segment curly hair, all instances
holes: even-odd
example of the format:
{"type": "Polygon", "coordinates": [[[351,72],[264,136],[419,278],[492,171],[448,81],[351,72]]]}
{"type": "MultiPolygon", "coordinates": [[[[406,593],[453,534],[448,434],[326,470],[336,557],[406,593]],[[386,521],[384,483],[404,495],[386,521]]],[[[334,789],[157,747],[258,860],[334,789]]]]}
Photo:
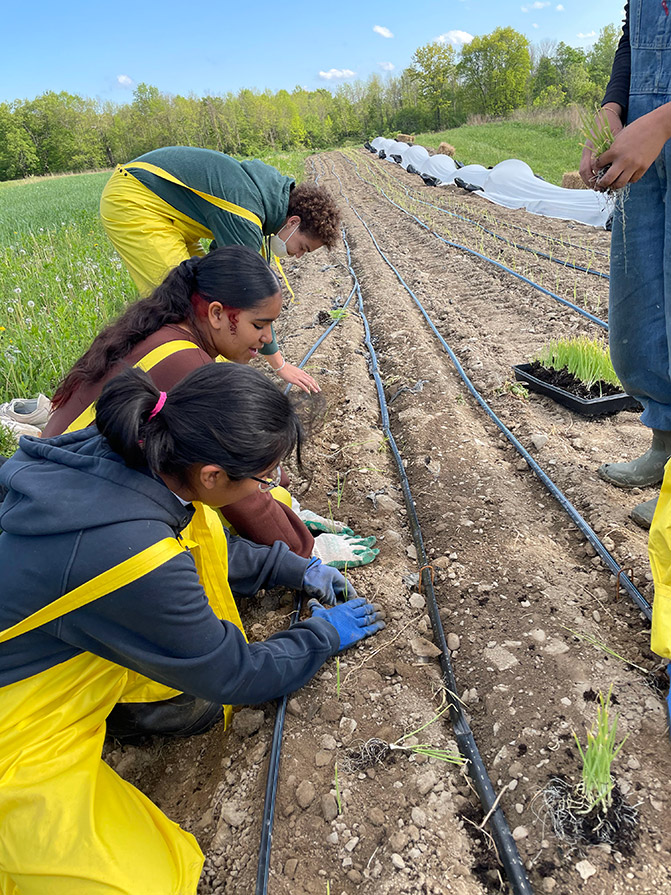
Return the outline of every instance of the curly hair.
{"type": "Polygon", "coordinates": [[[319,240],[329,249],[335,246],[338,238],[341,214],[337,204],[331,193],[326,189],[310,182],[304,182],[292,188],[289,198],[287,218],[297,214],[301,219],[300,230],[310,236],[319,240]]]}

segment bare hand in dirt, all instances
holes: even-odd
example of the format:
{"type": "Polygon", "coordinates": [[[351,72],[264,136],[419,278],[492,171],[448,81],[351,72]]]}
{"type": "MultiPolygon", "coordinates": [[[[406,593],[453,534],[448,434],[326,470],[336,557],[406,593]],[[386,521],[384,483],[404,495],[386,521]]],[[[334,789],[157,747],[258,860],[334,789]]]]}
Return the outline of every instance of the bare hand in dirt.
{"type": "Polygon", "coordinates": [[[297,386],[307,393],[317,393],[321,391],[319,386],[312,376],[293,364],[285,363],[282,369],[276,371],[278,376],[287,382],[297,386]]]}
{"type": "MultiPolygon", "coordinates": [[[[593,150],[593,143],[587,139],[583,150],[579,170],[581,178],[587,187],[591,189],[600,189],[596,184],[596,178],[600,168],[593,150]]],[[[624,128],[620,116],[621,107],[614,108],[610,106],[602,108],[595,117],[593,132],[598,133],[603,123],[607,123],[614,137],[624,128]]]]}
{"type": "Polygon", "coordinates": [[[657,158],[669,136],[665,118],[670,118],[671,104],[667,105],[645,115],[631,123],[619,133],[610,148],[596,159],[597,170],[610,165],[609,169],[593,188],[598,190],[619,189],[640,179],[657,158]],[[659,114],[666,112],[664,117],[659,114]]]}

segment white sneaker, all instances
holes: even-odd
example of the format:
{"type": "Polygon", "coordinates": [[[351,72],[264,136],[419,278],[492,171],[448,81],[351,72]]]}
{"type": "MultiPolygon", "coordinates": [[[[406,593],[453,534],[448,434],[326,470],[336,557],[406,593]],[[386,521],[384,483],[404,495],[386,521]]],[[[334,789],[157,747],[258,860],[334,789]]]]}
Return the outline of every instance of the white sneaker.
{"type": "MultiPolygon", "coordinates": [[[[49,399],[40,393],[36,399],[26,399],[16,398],[6,403],[0,404],[0,420],[8,420],[38,428],[40,430],[46,425],[51,407],[49,399]]],[[[20,434],[36,434],[32,432],[23,432],[20,434]]]]}
{"type": "Polygon", "coordinates": [[[18,422],[7,417],[0,416],[0,426],[10,431],[18,438],[19,436],[26,435],[41,436],[41,431],[38,427],[25,423],[18,422]]]}

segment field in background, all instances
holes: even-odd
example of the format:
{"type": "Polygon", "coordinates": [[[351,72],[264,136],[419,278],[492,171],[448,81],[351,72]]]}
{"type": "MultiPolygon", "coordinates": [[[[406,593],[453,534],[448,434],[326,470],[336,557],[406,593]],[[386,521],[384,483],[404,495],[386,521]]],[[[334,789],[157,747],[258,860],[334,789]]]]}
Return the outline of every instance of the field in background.
{"type": "Polygon", "coordinates": [[[458,128],[437,133],[416,134],[415,143],[436,148],[441,140],[452,144],[456,150],[456,158],[465,164],[477,163],[488,167],[512,157],[521,159],[529,164],[533,171],[551,183],[560,185],[565,172],[578,170],[582,138],[568,123],[539,123],[526,121],[506,120],[473,125],[465,125],[458,128]]]}

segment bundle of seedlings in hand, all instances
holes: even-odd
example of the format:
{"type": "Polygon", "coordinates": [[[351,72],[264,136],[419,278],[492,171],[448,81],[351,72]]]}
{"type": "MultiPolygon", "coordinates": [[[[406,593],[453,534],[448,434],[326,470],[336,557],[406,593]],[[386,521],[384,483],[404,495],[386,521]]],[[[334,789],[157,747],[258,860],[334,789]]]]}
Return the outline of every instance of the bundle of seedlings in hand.
{"type": "Polygon", "coordinates": [[[598,387],[600,397],[605,385],[622,392],[622,386],[613,368],[609,352],[599,339],[589,339],[586,335],[576,337],[560,339],[547,343],[532,360],[547,368],[559,371],[566,370],[582,383],[587,390],[598,387]]]}
{"type": "Polygon", "coordinates": [[[411,755],[422,755],[445,762],[462,766],[468,761],[459,754],[427,743],[418,743],[408,744],[404,742],[415,736],[437,720],[450,708],[446,703],[426,724],[401,737],[393,743],[374,737],[364,742],[352,746],[346,751],[343,766],[347,773],[361,772],[376,764],[382,763],[393,753],[411,755]]]}
{"type": "MultiPolygon", "coordinates": [[[[585,111],[581,114],[581,131],[584,141],[581,146],[590,150],[595,158],[599,157],[610,148],[614,140],[614,136],[607,115],[599,106],[595,106],[593,114],[585,111]]],[[[598,184],[611,165],[607,165],[599,170],[593,179],[594,184],[598,184]]]]}
{"type": "Polygon", "coordinates": [[[600,692],[596,723],[587,734],[587,745],[583,748],[575,732],[574,736],[583,765],[580,783],[573,785],[564,777],[554,776],[542,794],[550,816],[555,835],[576,845],[607,843],[626,853],[631,851],[638,821],[638,810],[626,802],[612,774],[612,765],[628,737],[616,744],[618,715],[611,720],[609,713],[612,690],[612,684],[605,699],[600,692]]]}

